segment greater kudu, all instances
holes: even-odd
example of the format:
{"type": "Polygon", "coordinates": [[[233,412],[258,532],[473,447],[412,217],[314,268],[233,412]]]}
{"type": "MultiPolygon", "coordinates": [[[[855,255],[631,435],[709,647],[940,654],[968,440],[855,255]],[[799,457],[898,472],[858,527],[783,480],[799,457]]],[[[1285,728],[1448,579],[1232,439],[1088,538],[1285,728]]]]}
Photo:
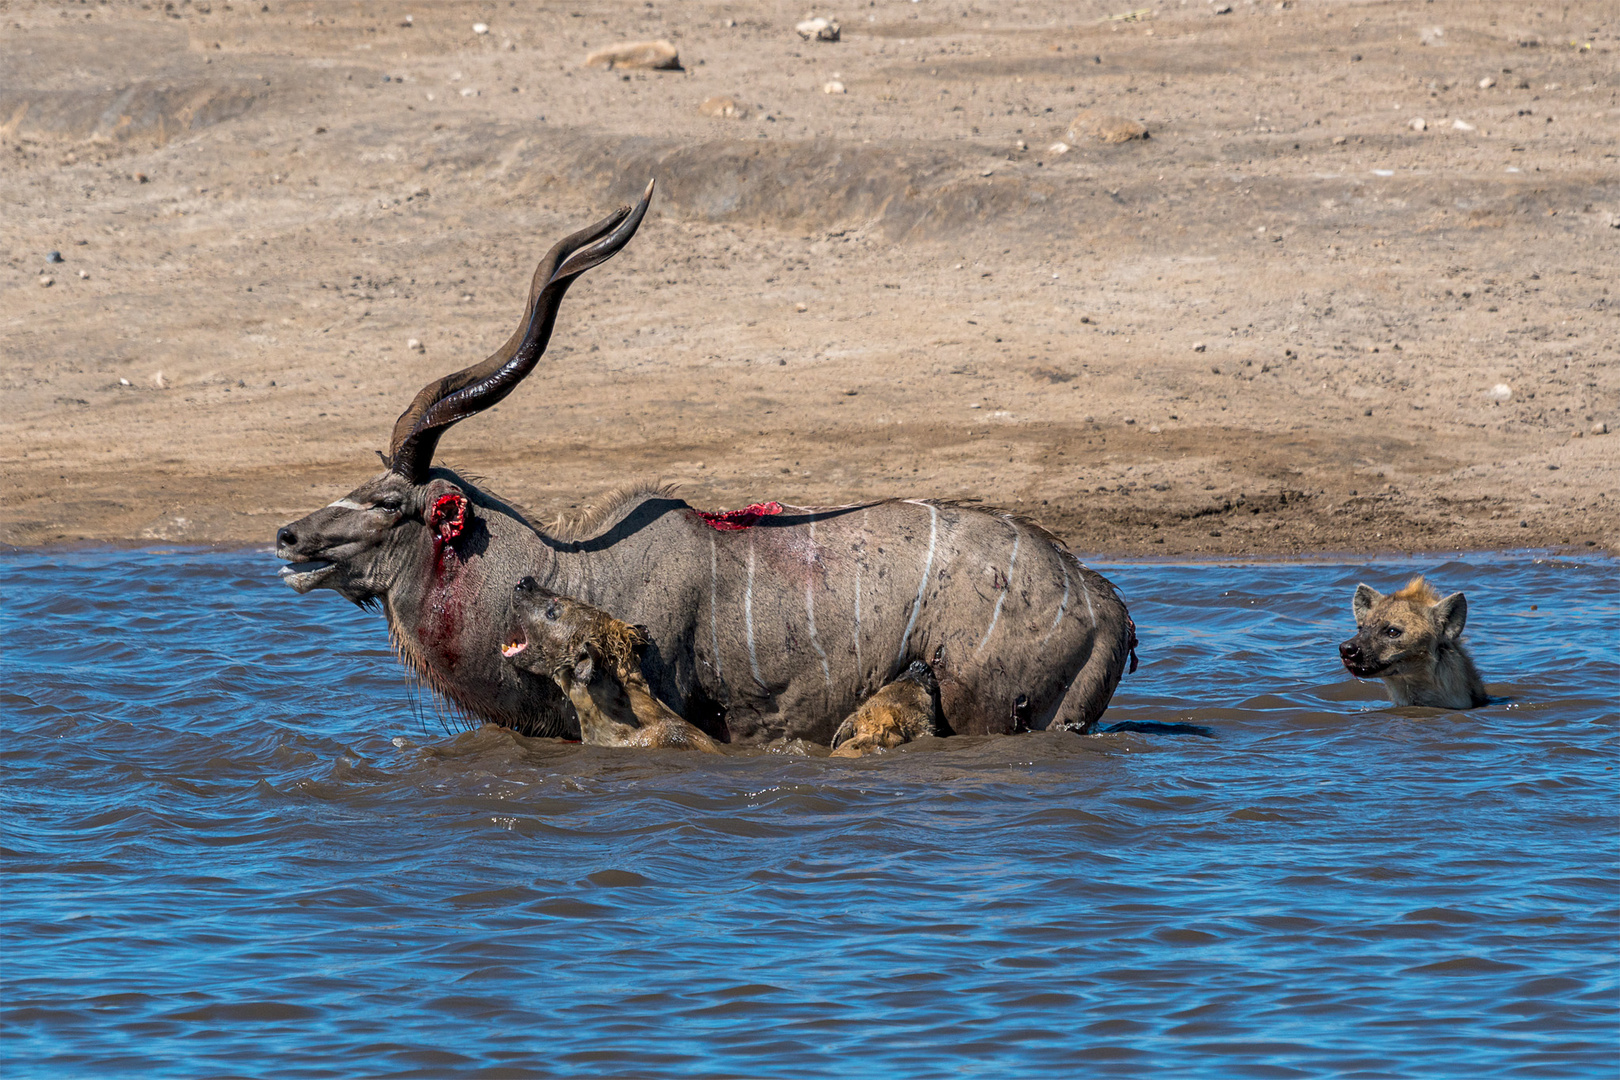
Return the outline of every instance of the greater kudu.
{"type": "Polygon", "coordinates": [[[1053,727],[1090,731],[1106,707],[1136,643],[1126,609],[1109,582],[1085,567],[1049,532],[1009,514],[938,501],[890,500],[834,507],[796,507],[770,502],[727,513],[699,512],[663,488],[621,492],[575,528],[548,532],[430,459],[445,428],[500,401],[532,369],[548,342],[563,293],[576,277],[619,251],[637,230],[652,194],[651,184],[641,201],[556,244],[535,273],[524,323],[490,359],[425,386],[395,425],[386,470],[345,497],[278,531],[277,554],[294,563],[282,572],[295,591],[330,588],[358,604],[382,606],[398,650],[432,687],[467,715],[540,736],[577,733],[573,709],[551,681],[502,662],[501,649],[515,584],[525,577],[645,628],[650,640],[644,670],[654,693],[687,719],[722,741],[759,742],[789,735],[827,744],[846,714],[918,659],[928,662],[938,682],[945,729],[963,734],[1053,727]]]}

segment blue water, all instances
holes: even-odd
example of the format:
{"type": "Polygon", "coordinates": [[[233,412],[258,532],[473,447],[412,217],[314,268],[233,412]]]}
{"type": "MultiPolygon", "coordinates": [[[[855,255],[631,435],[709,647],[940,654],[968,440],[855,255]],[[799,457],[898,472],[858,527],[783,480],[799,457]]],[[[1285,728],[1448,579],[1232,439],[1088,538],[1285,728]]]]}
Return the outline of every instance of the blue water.
{"type": "Polygon", "coordinates": [[[1106,721],[1207,726],[1213,737],[1146,732],[929,740],[856,762],[765,750],[719,759],[528,740],[497,729],[452,733],[391,657],[381,621],[325,593],[299,598],[279,584],[264,552],[16,552],[0,557],[3,893],[0,897],[0,1061],[6,1078],[71,1076],[731,1076],[1605,1077],[1620,1073],[1620,821],[1616,802],[1617,564],[1523,553],[1350,564],[1108,565],[1140,628],[1142,669],[1125,680],[1106,721]],[[1469,597],[1469,640],[1497,702],[1468,714],[1388,707],[1380,686],[1349,681],[1335,655],[1358,580],[1387,591],[1418,570],[1469,597]]]}

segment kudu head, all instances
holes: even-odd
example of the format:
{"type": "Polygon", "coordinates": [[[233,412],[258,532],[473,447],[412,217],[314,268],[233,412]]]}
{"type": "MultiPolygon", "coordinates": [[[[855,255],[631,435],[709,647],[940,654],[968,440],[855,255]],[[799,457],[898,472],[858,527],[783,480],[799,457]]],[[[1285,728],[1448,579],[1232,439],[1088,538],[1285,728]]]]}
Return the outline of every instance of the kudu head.
{"type": "Polygon", "coordinates": [[[413,549],[430,539],[445,540],[460,535],[477,509],[456,474],[432,465],[433,454],[445,429],[502,401],[533,368],[547,346],[563,296],[574,279],[618,253],[636,233],[650,202],[654,184],[650,183],[637,206],[623,206],[599,222],[558,242],[541,261],[534,275],[523,321],[506,343],[486,360],[425,385],[395,423],[384,472],[338,500],[280,529],[276,537],[276,555],[292,564],[281,569],[282,578],[299,593],[327,587],[363,605],[385,595],[402,560],[390,554],[413,549]]]}

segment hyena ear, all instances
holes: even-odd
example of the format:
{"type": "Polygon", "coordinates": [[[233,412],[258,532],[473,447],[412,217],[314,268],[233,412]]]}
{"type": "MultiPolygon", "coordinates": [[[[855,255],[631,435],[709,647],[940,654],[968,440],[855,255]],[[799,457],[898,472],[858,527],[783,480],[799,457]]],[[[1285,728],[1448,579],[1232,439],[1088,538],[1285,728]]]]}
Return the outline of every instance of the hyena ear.
{"type": "Polygon", "coordinates": [[[1430,617],[1439,633],[1448,640],[1455,641],[1461,636],[1466,622],[1467,614],[1467,602],[1463,593],[1457,592],[1439,601],[1430,611],[1430,617]]]}
{"type": "Polygon", "coordinates": [[[1358,627],[1363,624],[1368,614],[1377,603],[1383,599],[1382,595],[1369,586],[1363,583],[1358,585],[1353,596],[1352,607],[1356,623],[1358,627]]]}
{"type": "Polygon", "coordinates": [[[587,642],[581,644],[576,654],[573,667],[574,678],[579,685],[588,686],[593,678],[600,658],[594,646],[587,642]]]}

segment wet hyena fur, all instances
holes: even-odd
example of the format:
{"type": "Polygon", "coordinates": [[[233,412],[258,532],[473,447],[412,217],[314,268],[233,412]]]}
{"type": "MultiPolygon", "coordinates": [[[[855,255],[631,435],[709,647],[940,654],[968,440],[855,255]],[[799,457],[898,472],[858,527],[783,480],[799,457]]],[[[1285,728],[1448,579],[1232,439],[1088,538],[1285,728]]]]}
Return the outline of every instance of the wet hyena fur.
{"type": "Polygon", "coordinates": [[[587,604],[541,589],[532,577],[524,577],[513,590],[513,624],[501,652],[512,665],[552,679],[571,701],[578,715],[582,742],[593,745],[697,750],[712,753],[722,752],[713,740],[673,712],[653,695],[641,670],[641,657],[649,641],[644,631],[587,604]]]}
{"type": "Polygon", "coordinates": [[[941,734],[940,694],[937,681],[926,663],[920,660],[913,662],[907,670],[868,699],[840,725],[832,740],[833,757],[857,757],[895,747],[922,737],[941,734]]]}
{"type": "Polygon", "coordinates": [[[1461,642],[1467,615],[1467,601],[1460,591],[1442,599],[1419,575],[1397,592],[1386,596],[1364,584],[1358,584],[1352,603],[1358,633],[1338,647],[1346,669],[1357,678],[1379,678],[1386,682],[1393,704],[1456,709],[1477,708],[1489,700],[1477,668],[1461,642]]]}

